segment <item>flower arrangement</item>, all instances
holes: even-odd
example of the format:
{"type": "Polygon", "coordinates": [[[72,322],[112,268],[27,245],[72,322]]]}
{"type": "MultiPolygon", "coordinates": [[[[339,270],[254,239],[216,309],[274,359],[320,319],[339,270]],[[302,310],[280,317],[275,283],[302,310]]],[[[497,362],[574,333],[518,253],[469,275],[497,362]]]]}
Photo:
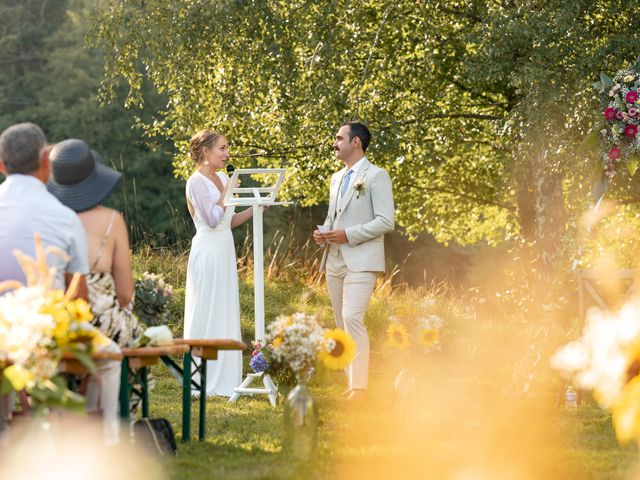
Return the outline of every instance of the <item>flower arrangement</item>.
{"type": "Polygon", "coordinates": [[[640,123],[640,105],[638,104],[640,87],[640,57],[635,65],[630,65],[626,68],[618,71],[613,79],[601,72],[599,82],[594,83],[594,87],[598,89],[603,118],[601,122],[596,125],[587,138],[594,138],[599,136],[604,149],[602,160],[604,164],[604,175],[609,180],[613,179],[619,172],[621,162],[625,160],[627,169],[630,175],[634,175],[639,165],[640,139],[638,135],[640,123]]]}
{"type": "Polygon", "coordinates": [[[551,359],[551,365],[572,381],[574,386],[581,389],[593,391],[594,397],[601,407],[611,412],[617,437],[622,444],[633,439],[640,441],[640,299],[635,299],[624,305],[618,312],[605,312],[594,309],[590,310],[581,338],[566,345],[554,354],[551,359]]]}
{"type": "Polygon", "coordinates": [[[166,283],[162,275],[145,272],[135,280],[135,290],[134,311],[138,316],[140,320],[148,326],[155,326],[167,324],[168,310],[173,293],[173,288],[170,284],[166,283]]]}
{"type": "Polygon", "coordinates": [[[406,352],[412,348],[417,348],[425,353],[441,349],[441,330],[443,323],[442,319],[437,315],[429,313],[436,303],[430,296],[415,302],[408,302],[397,306],[389,319],[390,323],[387,329],[387,339],[384,346],[386,352],[406,352]]]}
{"type": "Polygon", "coordinates": [[[262,341],[253,341],[254,349],[249,363],[250,367],[255,373],[259,373],[263,372],[271,377],[278,387],[279,392],[286,396],[296,383],[296,375],[286,361],[277,359],[274,354],[273,349],[273,344],[262,341]]]}
{"type": "Polygon", "coordinates": [[[15,253],[27,277],[27,286],[15,281],[0,282],[0,291],[12,290],[0,298],[0,366],[4,389],[25,390],[31,394],[33,401],[40,405],[55,405],[73,408],[81,406],[83,399],[69,391],[64,380],[58,373],[58,366],[64,354],[70,353],[91,370],[95,368],[90,356],[91,350],[110,342],[89,323],[93,316],[87,304],[83,299],[70,300],[78,287],[79,275],[75,276],[66,293],[51,288],[56,270],[47,268],[46,259],[47,252],[66,256],[55,248],[44,248],[40,236],[36,235],[36,260],[21,253],[15,253]]]}
{"type": "Polygon", "coordinates": [[[254,343],[254,349],[250,363],[250,367],[256,372],[264,372],[272,376],[278,385],[292,386],[296,382],[303,382],[307,380],[319,360],[326,368],[337,370],[345,368],[354,358],[356,348],[354,340],[344,331],[340,329],[325,329],[318,322],[315,316],[299,313],[288,316],[281,315],[269,325],[266,337],[263,342],[259,341],[254,343]]]}

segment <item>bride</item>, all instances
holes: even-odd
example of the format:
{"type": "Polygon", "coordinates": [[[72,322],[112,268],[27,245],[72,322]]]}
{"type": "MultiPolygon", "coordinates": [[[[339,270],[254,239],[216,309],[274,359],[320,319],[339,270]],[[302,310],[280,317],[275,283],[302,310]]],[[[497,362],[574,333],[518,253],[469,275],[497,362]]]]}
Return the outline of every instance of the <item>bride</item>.
{"type": "MultiPolygon", "coordinates": [[[[238,281],[235,249],[231,229],[245,222],[252,217],[252,209],[248,208],[240,213],[234,213],[234,207],[224,207],[223,200],[230,183],[228,176],[222,171],[230,156],[228,142],[222,134],[208,130],[201,130],[190,139],[190,154],[198,169],[186,182],[186,195],[187,205],[196,228],[188,261],[185,298],[184,339],[228,339],[241,340],[238,281]]],[[[206,395],[231,396],[242,380],[242,353],[238,351],[219,351],[217,360],[207,362],[206,395]]]]}

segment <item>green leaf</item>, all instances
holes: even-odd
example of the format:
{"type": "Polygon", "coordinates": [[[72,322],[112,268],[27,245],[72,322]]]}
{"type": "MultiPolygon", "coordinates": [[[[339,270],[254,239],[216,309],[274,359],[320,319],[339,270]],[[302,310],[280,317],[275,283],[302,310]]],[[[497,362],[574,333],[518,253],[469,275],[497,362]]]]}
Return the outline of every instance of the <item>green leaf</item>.
{"type": "Polygon", "coordinates": [[[627,163],[627,167],[630,175],[634,176],[637,170],[639,162],[637,156],[632,156],[627,163]]]}
{"type": "Polygon", "coordinates": [[[639,55],[636,61],[635,67],[636,71],[639,71],[640,73],[640,57],[639,55]]]}
{"type": "Polygon", "coordinates": [[[609,183],[608,179],[604,175],[603,171],[595,181],[592,187],[592,194],[594,202],[598,202],[604,195],[608,189],[609,183]]]}
{"type": "Polygon", "coordinates": [[[581,154],[584,154],[589,152],[596,147],[599,143],[599,135],[600,137],[599,129],[594,129],[588,133],[584,138],[578,147],[577,151],[581,154]]]}
{"type": "Polygon", "coordinates": [[[599,82],[594,82],[592,85],[594,89],[596,89],[599,93],[603,92],[603,90],[602,83],[598,81],[599,82]]]}
{"type": "Polygon", "coordinates": [[[608,76],[605,73],[601,72],[600,77],[602,85],[604,89],[609,89],[613,87],[613,80],[608,76]]]}
{"type": "Polygon", "coordinates": [[[0,392],[0,393],[5,394],[9,393],[9,392],[13,391],[13,388],[11,383],[7,377],[3,373],[1,377],[0,392]]]}
{"type": "Polygon", "coordinates": [[[72,350],[71,352],[78,361],[84,366],[93,374],[96,370],[96,366],[94,362],[89,354],[83,351],[77,350],[72,350]]]}

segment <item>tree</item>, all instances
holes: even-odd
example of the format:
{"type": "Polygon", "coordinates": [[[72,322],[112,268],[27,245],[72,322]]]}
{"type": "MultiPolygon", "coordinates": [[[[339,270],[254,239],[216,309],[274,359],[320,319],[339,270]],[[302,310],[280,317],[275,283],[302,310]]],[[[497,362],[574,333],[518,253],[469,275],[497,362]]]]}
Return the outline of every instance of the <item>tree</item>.
{"type": "MultiPolygon", "coordinates": [[[[101,50],[85,48],[89,10],[96,7],[96,0],[31,0],[22,2],[0,2],[0,43],[3,47],[0,51],[0,92],[0,131],[12,124],[22,121],[33,121],[42,127],[52,143],[68,138],[82,138],[125,175],[122,187],[109,197],[106,203],[125,212],[134,244],[153,235],[155,240],[171,243],[188,237],[190,224],[183,198],[183,183],[173,177],[170,157],[162,150],[170,150],[172,146],[160,144],[158,149],[152,150],[139,129],[134,128],[138,121],[134,112],[119,104],[100,105],[97,95],[103,72],[103,59],[101,50]]],[[[151,108],[165,99],[142,92],[151,108]]]]}
{"type": "Polygon", "coordinates": [[[225,131],[241,152],[254,152],[259,165],[287,166],[291,171],[283,194],[309,206],[326,200],[326,182],[336,167],[330,149],[333,133],[343,119],[365,119],[375,134],[370,156],[392,173],[399,223],[410,234],[427,231],[440,241],[467,244],[485,240],[492,243],[518,237],[536,246],[541,268],[553,266],[561,244],[567,213],[585,206],[590,163],[575,154],[575,148],[590,123],[596,99],[590,88],[596,73],[635,58],[640,41],[629,33],[638,30],[638,18],[626,14],[627,4],[619,0],[449,1],[370,0],[365,2],[305,1],[246,1],[148,0],[127,2],[105,1],[93,21],[93,35],[105,49],[106,75],[102,90],[107,99],[122,76],[130,87],[127,105],[142,107],[141,87],[148,79],[169,101],[146,126],[148,132],[172,138],[180,154],[173,165],[179,175],[187,170],[186,141],[192,132],[207,125],[225,131]],[[565,191],[578,191],[577,202],[567,206],[565,191]]]}

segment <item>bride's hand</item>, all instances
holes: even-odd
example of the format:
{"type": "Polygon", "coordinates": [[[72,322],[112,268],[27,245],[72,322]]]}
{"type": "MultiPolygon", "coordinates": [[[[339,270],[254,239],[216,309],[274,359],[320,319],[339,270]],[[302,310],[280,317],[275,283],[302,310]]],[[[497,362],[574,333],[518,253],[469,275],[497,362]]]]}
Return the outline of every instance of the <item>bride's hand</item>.
{"type": "MultiPolygon", "coordinates": [[[[227,182],[223,189],[217,204],[224,208],[224,199],[226,198],[227,192],[231,186],[231,181],[227,182]]],[[[235,185],[238,186],[239,182],[235,185]]]]}

